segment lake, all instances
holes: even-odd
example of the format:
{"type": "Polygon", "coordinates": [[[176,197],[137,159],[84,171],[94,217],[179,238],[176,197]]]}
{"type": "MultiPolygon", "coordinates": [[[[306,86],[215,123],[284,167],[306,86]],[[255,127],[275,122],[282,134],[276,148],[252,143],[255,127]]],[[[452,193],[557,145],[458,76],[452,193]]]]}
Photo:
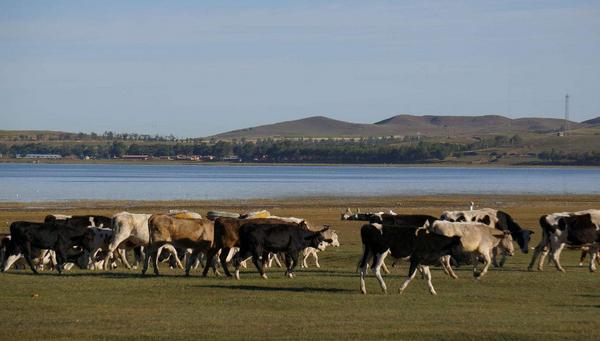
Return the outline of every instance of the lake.
{"type": "Polygon", "coordinates": [[[343,166],[283,166],[151,165],[129,164],[0,164],[0,201],[18,201],[23,202],[72,200],[76,199],[105,200],[232,199],[277,198],[299,196],[342,196],[485,194],[600,194],[600,170],[596,168],[493,168],[377,167],[343,166]]]}

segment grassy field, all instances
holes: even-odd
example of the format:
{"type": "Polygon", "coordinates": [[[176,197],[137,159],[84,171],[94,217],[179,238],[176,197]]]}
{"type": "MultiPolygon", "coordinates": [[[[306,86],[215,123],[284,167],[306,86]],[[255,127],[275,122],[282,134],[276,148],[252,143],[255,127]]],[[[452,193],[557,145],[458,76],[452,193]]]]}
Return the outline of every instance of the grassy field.
{"type": "Polygon", "coordinates": [[[537,220],[542,213],[600,207],[600,196],[483,196],[471,197],[438,196],[434,197],[338,198],[315,198],[226,202],[181,201],[171,202],[71,202],[32,204],[0,204],[0,230],[6,230],[8,222],[18,219],[39,220],[48,213],[91,213],[110,214],[123,210],[135,212],[162,212],[169,208],[188,208],[205,214],[208,209],[248,210],[267,208],[274,214],[304,217],[314,225],[329,223],[338,231],[342,247],[321,252],[321,269],[298,270],[294,279],[284,278],[282,269],[269,269],[270,280],[261,280],[253,269],[244,270],[240,281],[217,278],[183,277],[181,271],[161,267],[163,277],[140,276],[139,271],[118,270],[113,272],[72,271],[62,275],[46,272],[36,277],[24,270],[0,274],[0,339],[64,338],[128,338],[187,339],[191,338],[228,339],[563,339],[600,339],[600,275],[577,266],[579,253],[575,251],[563,251],[562,262],[568,273],[559,273],[549,264],[544,272],[527,272],[526,267],[531,255],[518,254],[508,260],[504,269],[493,269],[480,281],[474,279],[466,267],[457,269],[459,280],[452,280],[439,269],[433,270],[433,283],[439,295],[431,297],[423,280],[416,278],[402,295],[395,293],[408,270],[405,262],[385,277],[390,293],[382,294],[374,277],[367,278],[368,295],[360,295],[356,267],[361,251],[359,231],[362,222],[341,222],[340,213],[347,207],[360,207],[363,211],[389,209],[405,213],[419,212],[436,215],[447,209],[465,209],[468,201],[473,200],[479,205],[503,208],[524,226],[539,231],[537,220]]]}

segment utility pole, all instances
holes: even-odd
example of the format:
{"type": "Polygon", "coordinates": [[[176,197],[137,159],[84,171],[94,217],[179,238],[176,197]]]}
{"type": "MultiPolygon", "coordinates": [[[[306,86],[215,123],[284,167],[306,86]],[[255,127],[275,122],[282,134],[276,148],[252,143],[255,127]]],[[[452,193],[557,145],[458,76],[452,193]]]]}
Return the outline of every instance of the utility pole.
{"type": "Polygon", "coordinates": [[[566,136],[569,129],[569,98],[570,98],[569,94],[566,94],[565,97],[565,114],[564,131],[564,135],[566,136]]]}

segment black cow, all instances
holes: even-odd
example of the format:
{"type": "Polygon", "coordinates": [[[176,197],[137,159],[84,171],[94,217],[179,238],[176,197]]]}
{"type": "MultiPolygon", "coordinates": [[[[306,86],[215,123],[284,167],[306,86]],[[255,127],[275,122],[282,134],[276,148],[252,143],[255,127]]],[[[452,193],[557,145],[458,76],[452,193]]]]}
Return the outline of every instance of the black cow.
{"type": "Polygon", "coordinates": [[[72,226],[80,226],[87,227],[92,226],[97,227],[112,228],[112,218],[110,217],[95,215],[86,215],[72,216],[68,218],[64,219],[58,219],[53,215],[47,215],[44,221],[45,223],[64,222],[72,226]]]}
{"type": "Polygon", "coordinates": [[[438,218],[429,215],[415,214],[384,214],[380,215],[374,215],[370,218],[369,223],[379,223],[385,225],[408,226],[418,227],[423,226],[427,221],[431,224],[436,220],[438,220],[438,218]]]}
{"type": "Polygon", "coordinates": [[[417,268],[421,266],[423,273],[427,279],[430,292],[435,295],[435,290],[431,282],[431,274],[428,265],[434,265],[439,263],[443,256],[446,260],[442,264],[444,268],[449,267],[449,256],[456,250],[460,250],[460,237],[446,237],[441,235],[430,233],[423,229],[413,226],[392,226],[376,224],[366,224],[361,229],[361,238],[364,252],[359,265],[360,269],[360,284],[362,293],[366,294],[365,278],[368,260],[373,254],[374,258],[373,271],[383,291],[387,293],[387,288],[380,271],[383,260],[389,251],[394,258],[403,258],[410,257],[410,266],[407,280],[400,287],[401,293],[415,276],[417,268]]]}
{"type": "Polygon", "coordinates": [[[277,223],[249,223],[241,226],[239,232],[240,250],[236,255],[234,260],[235,272],[235,277],[239,280],[239,270],[241,261],[251,256],[256,267],[262,277],[266,279],[265,269],[265,265],[268,260],[268,254],[283,252],[285,255],[286,269],[286,275],[291,278],[293,275],[293,271],[298,263],[298,258],[300,251],[308,247],[319,248],[321,241],[332,242],[332,239],[326,239],[323,234],[330,227],[326,227],[319,231],[311,231],[304,227],[304,223],[299,224],[283,222],[277,223]]]}
{"type": "Polygon", "coordinates": [[[33,264],[32,259],[32,255],[35,250],[46,249],[50,249],[56,251],[57,264],[56,268],[61,274],[63,265],[69,258],[74,258],[68,254],[75,246],[82,245],[84,236],[88,227],[74,226],[60,220],[55,220],[54,222],[44,223],[37,223],[21,221],[13,222],[10,227],[11,237],[11,241],[6,252],[7,255],[15,255],[22,253],[34,274],[38,273],[33,264]]]}

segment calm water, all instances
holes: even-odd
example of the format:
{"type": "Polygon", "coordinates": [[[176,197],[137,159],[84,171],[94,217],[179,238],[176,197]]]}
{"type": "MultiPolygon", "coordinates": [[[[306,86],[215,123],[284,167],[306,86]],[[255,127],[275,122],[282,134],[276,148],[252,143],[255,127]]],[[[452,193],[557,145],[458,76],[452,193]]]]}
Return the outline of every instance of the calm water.
{"type": "Polygon", "coordinates": [[[58,165],[40,164],[0,164],[0,201],[49,201],[79,199],[122,199],[131,200],[272,198],[296,196],[329,196],[459,194],[600,194],[600,169],[553,168],[483,168],[359,167],[277,166],[217,166],[195,165],[132,165],[62,164],[58,165]]]}

